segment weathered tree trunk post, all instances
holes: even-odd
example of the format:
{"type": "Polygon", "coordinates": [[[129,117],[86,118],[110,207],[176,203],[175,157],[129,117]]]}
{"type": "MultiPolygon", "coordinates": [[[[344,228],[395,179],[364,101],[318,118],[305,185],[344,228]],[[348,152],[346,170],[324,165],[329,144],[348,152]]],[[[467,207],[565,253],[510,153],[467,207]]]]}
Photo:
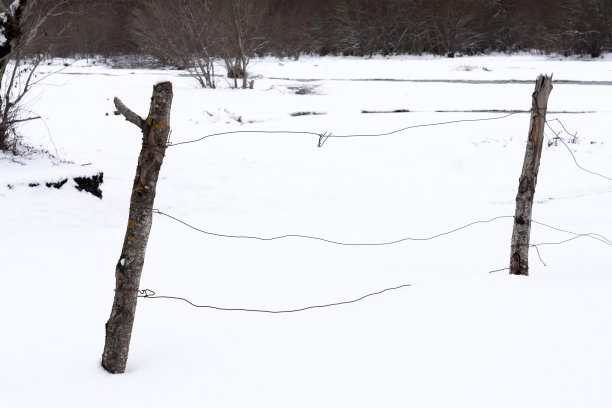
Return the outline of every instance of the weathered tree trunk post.
{"type": "Polygon", "coordinates": [[[516,198],[516,206],[511,244],[510,273],[514,275],[529,275],[528,257],[532,211],[533,202],[542,149],[544,128],[546,121],[547,104],[549,95],[552,90],[552,76],[540,75],[536,81],[535,89],[532,95],[532,105],[528,139],[522,171],[519,181],[518,192],[516,198]]]}
{"type": "Polygon", "coordinates": [[[115,107],[127,120],[140,128],[143,135],[142,145],[131,196],[128,223],[122,251],[115,272],[115,294],[111,314],[106,326],[105,346],[102,357],[102,365],[109,373],[123,373],[126,366],[144,258],[152,221],[152,211],[158,178],[168,142],[170,130],[170,113],[173,94],[171,82],[165,82],[154,85],[149,114],[146,120],[140,117],[125,106],[118,98],[114,99],[115,107]]]}

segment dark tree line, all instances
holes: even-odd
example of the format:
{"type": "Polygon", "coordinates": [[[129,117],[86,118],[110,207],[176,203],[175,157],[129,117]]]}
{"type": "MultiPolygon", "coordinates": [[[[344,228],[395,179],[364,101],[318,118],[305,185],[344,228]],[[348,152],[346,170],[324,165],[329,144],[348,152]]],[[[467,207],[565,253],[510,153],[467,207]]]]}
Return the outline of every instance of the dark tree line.
{"type": "MultiPolygon", "coordinates": [[[[612,50],[612,0],[307,0],[70,0],[63,7],[74,12],[50,21],[46,29],[50,34],[64,33],[63,40],[53,44],[50,51],[53,56],[75,56],[133,54],[152,54],[157,57],[168,59],[163,51],[165,35],[170,33],[176,38],[182,34],[185,43],[206,35],[208,43],[206,52],[227,60],[229,49],[244,46],[244,51],[234,50],[232,66],[239,70],[244,64],[240,53],[265,54],[287,57],[297,57],[302,54],[329,55],[417,54],[428,53],[447,55],[526,51],[557,52],[567,55],[582,54],[595,57],[612,50]]],[[[199,45],[191,44],[194,53],[200,53],[199,45]]]]}

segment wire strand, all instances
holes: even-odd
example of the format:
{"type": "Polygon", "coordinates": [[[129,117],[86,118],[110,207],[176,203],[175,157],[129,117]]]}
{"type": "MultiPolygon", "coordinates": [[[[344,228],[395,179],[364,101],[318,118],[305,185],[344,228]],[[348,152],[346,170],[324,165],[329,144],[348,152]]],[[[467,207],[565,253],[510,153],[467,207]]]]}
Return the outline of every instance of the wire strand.
{"type": "Polygon", "coordinates": [[[229,135],[234,134],[298,134],[315,136],[319,138],[318,147],[322,147],[326,140],[330,138],[347,138],[370,137],[381,137],[396,134],[408,130],[418,128],[447,125],[452,124],[472,122],[489,121],[502,119],[525,112],[512,112],[502,116],[474,119],[465,119],[439,122],[411,125],[395,130],[387,132],[371,134],[332,134],[332,132],[291,131],[279,130],[269,131],[271,130],[243,130],[223,132],[210,134],[191,140],[171,143],[167,146],[171,147],[199,142],[212,137],[229,135]]]}
{"type": "Polygon", "coordinates": [[[233,235],[217,233],[198,228],[178,218],[157,209],[152,209],[154,213],[167,217],[189,228],[206,235],[224,238],[243,239],[266,241],[280,240],[290,238],[294,238],[314,240],[336,245],[347,246],[383,246],[392,245],[408,241],[428,241],[466,229],[474,225],[490,223],[497,220],[515,218],[508,215],[494,217],[490,219],[474,221],[451,230],[425,237],[406,237],[391,241],[362,243],[355,243],[343,242],[320,237],[298,234],[287,234],[278,236],[268,237],[241,235],[233,235]]]}
{"type": "MultiPolygon", "coordinates": [[[[334,302],[325,304],[306,306],[292,309],[276,310],[248,308],[236,307],[223,307],[211,305],[199,305],[184,297],[174,296],[158,295],[152,289],[134,290],[138,293],[137,298],[155,299],[178,300],[186,303],[194,308],[207,309],[226,312],[239,312],[254,313],[277,314],[297,313],[317,309],[329,308],[357,303],[371,297],[378,296],[393,291],[414,286],[410,283],[406,283],[373,292],[367,294],[351,300],[334,302]]],[[[510,268],[506,267],[488,271],[489,274],[509,270],[510,268]]]]}
{"type": "MultiPolygon", "coordinates": [[[[583,237],[588,237],[599,241],[607,245],[612,245],[612,241],[606,237],[598,233],[578,233],[571,231],[552,226],[553,225],[546,224],[532,219],[531,222],[535,224],[543,226],[550,229],[565,233],[571,234],[576,236],[576,238],[583,237]]],[[[543,244],[538,244],[541,245],[543,244]]]]}
{"type": "MultiPolygon", "coordinates": [[[[154,208],[152,212],[162,215],[191,229],[206,235],[224,238],[270,241],[293,238],[314,240],[336,245],[347,246],[379,246],[392,245],[408,241],[427,241],[452,234],[475,225],[489,223],[502,219],[514,218],[514,216],[499,216],[484,220],[477,220],[444,232],[425,237],[406,237],[391,241],[354,243],[338,241],[320,237],[300,234],[289,234],[267,237],[244,235],[234,235],[211,232],[194,226],[174,216],[154,208]]],[[[219,311],[276,314],[298,313],[315,309],[327,308],[357,303],[365,299],[412,286],[412,284],[407,283],[366,294],[355,299],[324,304],[307,306],[291,309],[275,310],[235,307],[225,307],[197,304],[186,298],[177,296],[157,295],[155,291],[148,289],[136,289],[138,298],[175,300],[182,301],[195,308],[210,309],[219,311]]],[[[378,137],[393,135],[414,128],[445,125],[466,122],[472,122],[503,119],[521,112],[513,112],[507,115],[489,118],[459,120],[415,125],[409,126],[389,132],[374,134],[357,134],[335,135],[331,133],[326,133],[290,131],[240,131],[224,132],[207,135],[197,139],[175,143],[172,146],[198,142],[210,137],[242,133],[297,134],[311,135],[319,137],[318,147],[322,147],[329,138],[378,137]]],[[[528,244],[530,248],[534,248],[541,263],[546,266],[538,247],[549,245],[561,245],[582,238],[590,238],[612,247],[612,240],[598,233],[579,233],[549,225],[532,219],[530,222],[556,231],[572,235],[573,237],[554,242],[542,242],[535,244],[528,244]]],[[[555,121],[559,123],[563,131],[575,139],[577,135],[572,135],[558,118],[545,122],[549,129],[557,136],[556,140],[560,140],[570,153],[576,166],[586,172],[603,178],[612,181],[612,178],[585,168],[579,164],[575,156],[567,144],[551,126],[550,122],[555,121]]],[[[511,269],[507,267],[488,271],[488,273],[495,273],[511,269]]]]}
{"type": "Polygon", "coordinates": [[[384,293],[412,286],[412,284],[403,284],[367,294],[355,299],[325,304],[301,307],[296,309],[278,310],[255,309],[247,308],[232,308],[207,305],[198,305],[185,298],[176,296],[170,296],[156,295],[154,291],[148,289],[140,290],[138,297],[153,299],[166,299],[183,301],[196,308],[212,309],[218,311],[241,312],[277,314],[295,313],[315,309],[326,308],[350,304],[359,302],[367,298],[383,294],[384,293]]]}
{"type": "MultiPolygon", "coordinates": [[[[153,209],[152,212],[166,217],[189,228],[205,235],[223,238],[255,240],[262,241],[272,241],[292,238],[314,240],[336,245],[345,246],[385,246],[392,245],[408,241],[429,241],[444,236],[449,235],[478,224],[485,224],[504,219],[514,219],[514,216],[506,215],[497,216],[486,220],[476,220],[453,229],[440,233],[425,237],[406,237],[391,241],[375,242],[367,242],[355,243],[338,241],[320,237],[300,234],[288,234],[270,237],[266,237],[245,235],[234,235],[211,232],[194,226],[187,222],[158,209],[153,209]]],[[[583,237],[594,239],[612,247],[612,240],[598,233],[579,233],[549,225],[532,219],[531,222],[556,231],[574,235],[570,240],[583,237]]],[[[551,245],[556,243],[538,243],[530,246],[545,245],[551,245]]]]}
{"type": "Polygon", "coordinates": [[[571,155],[575,165],[580,169],[585,172],[602,178],[607,180],[612,181],[612,177],[609,177],[605,175],[588,169],[582,166],[578,161],[576,157],[570,148],[567,144],[562,138],[558,137],[558,133],[554,130],[550,124],[550,122],[556,121],[562,127],[564,132],[569,135],[575,139],[578,137],[574,134],[571,134],[567,129],[563,123],[558,119],[553,119],[546,122],[547,127],[557,136],[555,140],[560,141],[571,155]]]}
{"type": "Polygon", "coordinates": [[[310,135],[319,137],[323,134],[319,133],[306,131],[286,131],[282,130],[276,131],[261,130],[263,131],[251,130],[242,130],[240,131],[231,131],[215,133],[206,135],[196,139],[179,142],[173,142],[168,145],[168,147],[173,147],[193,143],[199,142],[208,138],[219,136],[229,135],[236,134],[295,134],[310,135]]]}
{"type": "Polygon", "coordinates": [[[339,135],[331,134],[327,137],[334,138],[346,138],[369,137],[378,137],[387,136],[399,133],[408,130],[418,128],[437,126],[447,125],[452,124],[474,122],[487,121],[500,120],[524,112],[512,112],[502,116],[491,117],[487,118],[471,119],[465,119],[448,121],[413,125],[392,131],[383,133],[373,134],[353,134],[339,135]]]}

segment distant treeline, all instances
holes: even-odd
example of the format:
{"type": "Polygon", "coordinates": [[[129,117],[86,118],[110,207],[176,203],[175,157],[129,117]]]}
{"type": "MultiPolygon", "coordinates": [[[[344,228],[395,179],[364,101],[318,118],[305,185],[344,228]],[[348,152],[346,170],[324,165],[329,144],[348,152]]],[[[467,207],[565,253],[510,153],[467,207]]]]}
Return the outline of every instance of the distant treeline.
{"type": "Polygon", "coordinates": [[[588,55],[595,57],[612,50],[612,0],[314,0],[67,0],[63,6],[64,12],[45,22],[45,39],[50,39],[50,47],[42,38],[37,51],[60,57],[103,55],[143,54],[165,59],[164,48],[173,48],[177,42],[189,43],[193,53],[207,53],[221,59],[228,49],[222,44],[225,38],[234,36],[242,30],[242,41],[248,41],[253,54],[296,58],[303,54],[326,55],[354,55],[358,56],[429,53],[448,56],[503,52],[536,51],[569,55],[588,55]],[[156,31],[156,25],[173,25],[183,38],[167,38],[168,29],[156,31]],[[189,19],[189,31],[183,28],[189,19]]]}

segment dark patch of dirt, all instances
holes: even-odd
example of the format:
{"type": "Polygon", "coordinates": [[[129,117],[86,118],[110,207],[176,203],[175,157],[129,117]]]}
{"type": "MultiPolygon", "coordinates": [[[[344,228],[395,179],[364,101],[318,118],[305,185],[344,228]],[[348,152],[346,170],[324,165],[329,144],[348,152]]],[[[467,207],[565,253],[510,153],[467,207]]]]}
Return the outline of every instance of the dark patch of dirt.
{"type": "Polygon", "coordinates": [[[321,112],[296,112],[289,114],[294,117],[302,116],[317,115],[324,115],[327,113],[321,112]]]}
{"type": "MultiPolygon", "coordinates": [[[[103,182],[103,173],[101,172],[91,176],[76,177],[72,179],[76,182],[75,188],[80,191],[85,191],[101,199],[102,199],[102,193],[100,186],[103,182]]],[[[53,188],[60,189],[68,182],[68,178],[67,178],[56,181],[43,182],[48,188],[53,188]]],[[[42,183],[36,182],[32,182],[27,185],[32,188],[40,186],[42,183]]],[[[12,184],[7,187],[13,188],[12,184]]]]}
{"type": "Polygon", "coordinates": [[[86,191],[99,198],[102,199],[102,192],[99,185],[103,183],[103,173],[101,172],[95,175],[83,177],[79,177],[73,178],[76,184],[75,188],[80,191],[86,191]]]}
{"type": "Polygon", "coordinates": [[[364,114],[386,113],[407,113],[411,111],[407,109],[396,109],[394,110],[376,111],[366,110],[362,110],[361,113],[364,114]]]}
{"type": "Polygon", "coordinates": [[[58,189],[60,189],[68,180],[69,179],[65,179],[55,182],[46,182],[46,186],[50,188],[52,187],[58,189]]]}

